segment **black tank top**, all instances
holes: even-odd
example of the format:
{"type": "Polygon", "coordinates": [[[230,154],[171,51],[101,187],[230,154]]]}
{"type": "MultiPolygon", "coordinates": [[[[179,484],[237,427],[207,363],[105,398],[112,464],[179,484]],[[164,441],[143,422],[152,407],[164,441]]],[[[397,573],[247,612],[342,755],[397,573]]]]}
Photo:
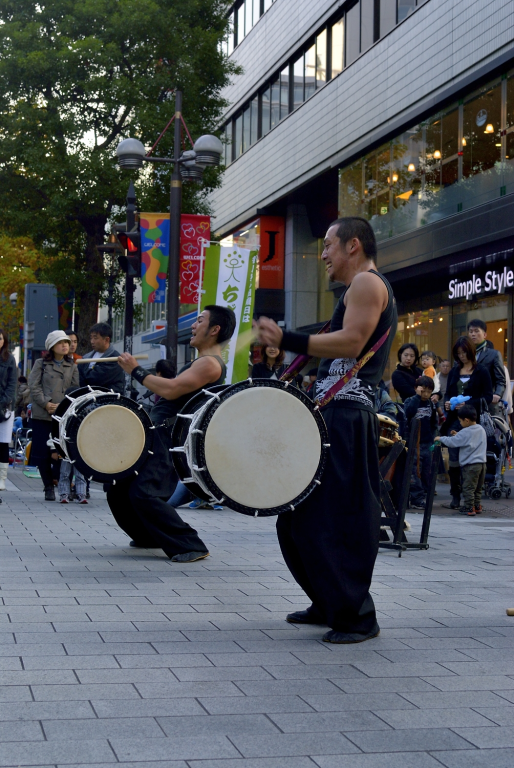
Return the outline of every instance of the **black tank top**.
{"type": "MultiPolygon", "coordinates": [[[[318,376],[316,384],[316,397],[321,398],[330,388],[334,384],[351,369],[360,358],[383,336],[387,329],[391,329],[388,338],[356,375],[339,391],[327,407],[343,405],[368,408],[374,411],[374,396],[375,390],[383,375],[397,328],[397,308],[392,289],[389,283],[381,274],[374,270],[369,270],[384,282],[388,292],[388,303],[381,315],[377,326],[358,358],[321,359],[318,371],[318,376]]],[[[344,298],[349,286],[344,290],[337,304],[331,322],[331,332],[342,329],[346,307],[344,303],[344,298]]]]}
{"type": "MultiPolygon", "coordinates": [[[[215,355],[211,355],[220,363],[221,369],[221,374],[219,379],[195,391],[183,395],[173,400],[168,400],[162,397],[151,410],[150,416],[154,424],[160,424],[167,419],[174,417],[184,406],[189,400],[204,389],[223,383],[226,376],[226,366],[221,357],[215,355]]],[[[196,361],[192,361],[181,368],[179,374],[189,369],[196,361]]]]}

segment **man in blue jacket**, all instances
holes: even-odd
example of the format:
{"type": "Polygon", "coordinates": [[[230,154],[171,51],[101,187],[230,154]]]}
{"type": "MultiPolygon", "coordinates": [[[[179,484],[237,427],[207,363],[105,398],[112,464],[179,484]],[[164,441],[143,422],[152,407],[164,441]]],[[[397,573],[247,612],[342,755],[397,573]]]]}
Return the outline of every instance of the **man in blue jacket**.
{"type": "Polygon", "coordinates": [[[125,394],[125,374],[117,363],[101,363],[101,358],[116,357],[121,354],[111,345],[112,333],[111,326],[101,321],[90,328],[90,340],[92,351],[84,356],[85,360],[91,358],[91,363],[78,365],[81,387],[88,385],[92,387],[100,386],[108,388],[119,394],[125,394]]]}

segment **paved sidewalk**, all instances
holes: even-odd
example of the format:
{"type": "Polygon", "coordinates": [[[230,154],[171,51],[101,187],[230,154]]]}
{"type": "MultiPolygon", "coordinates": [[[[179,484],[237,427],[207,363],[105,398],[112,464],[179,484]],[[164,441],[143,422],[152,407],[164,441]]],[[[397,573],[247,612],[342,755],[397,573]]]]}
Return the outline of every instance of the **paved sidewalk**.
{"type": "MultiPolygon", "coordinates": [[[[40,483],[9,470],[10,483],[0,508],[0,766],[111,766],[117,763],[129,768],[438,768],[513,768],[514,759],[514,618],[506,617],[505,608],[514,604],[513,564],[514,521],[435,517],[428,552],[380,552],[373,585],[382,629],[380,637],[357,646],[334,646],[321,643],[322,627],[295,628],[284,622],[285,613],[308,604],[281,561],[272,519],[252,519],[229,511],[184,513],[210,545],[212,558],[189,566],[172,565],[159,550],[129,550],[127,537],[115,527],[101,492],[95,490],[89,507],[42,502],[40,483]]],[[[419,533],[421,516],[408,515],[419,533]]]]}

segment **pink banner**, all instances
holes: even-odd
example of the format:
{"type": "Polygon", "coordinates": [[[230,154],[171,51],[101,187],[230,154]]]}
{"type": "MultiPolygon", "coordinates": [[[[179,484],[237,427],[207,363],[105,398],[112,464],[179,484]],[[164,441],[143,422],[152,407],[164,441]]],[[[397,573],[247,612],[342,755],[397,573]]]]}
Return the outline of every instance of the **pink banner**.
{"type": "Polygon", "coordinates": [[[208,246],[210,239],[210,217],[205,215],[181,214],[180,252],[180,304],[198,304],[201,275],[201,267],[202,245],[208,246]]]}

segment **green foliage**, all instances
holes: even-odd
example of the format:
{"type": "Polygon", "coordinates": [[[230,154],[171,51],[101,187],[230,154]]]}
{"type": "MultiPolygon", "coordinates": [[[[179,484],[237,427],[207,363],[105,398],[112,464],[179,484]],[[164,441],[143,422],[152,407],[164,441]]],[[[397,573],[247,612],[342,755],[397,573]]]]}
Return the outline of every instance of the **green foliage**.
{"type": "MultiPolygon", "coordinates": [[[[219,43],[227,31],[226,0],[0,0],[0,229],[14,236],[28,235],[43,252],[52,256],[55,281],[63,288],[74,287],[79,303],[82,331],[93,321],[104,280],[104,263],[94,246],[104,241],[106,222],[124,219],[124,203],[131,174],[115,166],[115,149],[120,140],[130,135],[138,138],[150,148],[174,112],[174,90],[180,87],[184,91],[183,112],[193,137],[215,130],[224,106],[220,93],[235,68],[220,51],[219,43]]],[[[167,210],[170,171],[148,169],[133,174],[140,210],[167,210]]],[[[205,211],[205,191],[184,185],[184,211],[205,211]]],[[[154,154],[162,156],[172,153],[173,130],[168,131],[154,154]]],[[[207,190],[219,184],[219,172],[206,173],[207,190]]]]}

